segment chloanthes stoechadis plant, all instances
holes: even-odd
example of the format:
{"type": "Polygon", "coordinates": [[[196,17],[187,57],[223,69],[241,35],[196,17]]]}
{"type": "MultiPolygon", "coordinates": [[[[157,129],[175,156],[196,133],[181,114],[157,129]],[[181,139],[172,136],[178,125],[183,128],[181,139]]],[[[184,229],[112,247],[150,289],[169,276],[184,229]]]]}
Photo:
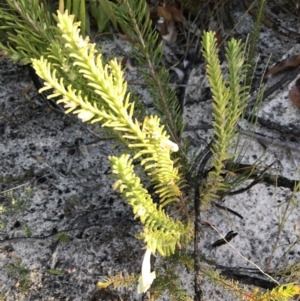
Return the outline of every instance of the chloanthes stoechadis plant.
{"type": "Polygon", "coordinates": [[[73,112],[84,122],[100,122],[104,128],[110,129],[128,148],[131,154],[124,154],[119,157],[115,156],[109,157],[113,175],[116,181],[113,187],[121,192],[132,207],[135,217],[139,218],[144,227],[142,232],[137,237],[144,241],[146,249],[143,266],[144,268],[139,283],[139,292],[147,290],[156,275],[149,270],[150,254],[157,251],[164,256],[173,254],[176,246],[181,246],[190,240],[191,226],[189,222],[184,223],[169,216],[164,212],[163,208],[170,203],[176,202],[182,197],[181,186],[182,176],[178,165],[177,168],[171,157],[172,152],[178,151],[178,145],[171,141],[164,128],[157,116],[147,116],[142,120],[137,120],[134,116],[134,103],[130,102],[130,96],[127,92],[121,65],[115,59],[103,66],[101,55],[96,53],[95,44],[89,43],[89,38],[83,38],[79,33],[79,24],[73,22],[73,16],[69,16],[67,10],[63,15],[59,11],[57,17],[57,35],[61,35],[60,46],[56,43],[48,46],[49,56],[38,59],[32,59],[32,64],[38,75],[45,81],[45,85],[39,92],[47,90],[53,91],[47,98],[59,98],[58,103],[63,103],[67,113],[73,112]],[[139,159],[140,163],[152,183],[155,191],[159,196],[159,205],[154,203],[151,196],[143,186],[139,177],[135,175],[133,161],[139,159]],[[64,77],[57,77],[62,70],[73,77],[74,85],[70,84],[66,87],[64,77]]]}
{"type": "MultiPolygon", "coordinates": [[[[173,139],[174,131],[167,131],[158,116],[135,117],[135,105],[131,100],[121,66],[115,59],[103,65],[101,54],[97,54],[96,45],[90,43],[88,38],[83,38],[79,33],[79,26],[67,12],[58,14],[55,19],[59,26],[50,26],[44,34],[43,12],[38,0],[31,0],[34,15],[30,15],[25,4],[30,2],[22,0],[12,7],[17,10],[11,17],[3,12],[1,16],[10,20],[7,26],[11,26],[10,44],[0,46],[16,61],[31,62],[37,73],[45,82],[45,87],[41,90],[50,93],[49,98],[58,98],[58,103],[62,103],[66,109],[66,113],[74,113],[84,122],[99,123],[114,134],[124,145],[127,149],[121,156],[109,156],[114,181],[113,188],[119,190],[131,207],[135,216],[143,224],[143,231],[136,237],[144,242],[145,252],[142,263],[141,277],[129,276],[115,276],[99,283],[97,287],[102,288],[111,284],[118,287],[125,283],[138,283],[138,292],[142,293],[148,290],[155,278],[159,279],[160,275],[151,268],[151,254],[159,253],[163,256],[172,255],[177,247],[187,245],[193,235],[193,215],[182,221],[172,209],[172,205],[186,197],[182,191],[184,176],[178,163],[172,156],[180,147],[178,141],[173,139]],[[137,176],[135,169],[136,164],[140,175],[142,167],[146,180],[151,182],[159,203],[153,201],[152,196],[143,185],[141,177],[137,176]],[[33,19],[35,31],[31,38],[29,31],[33,19]],[[38,39],[40,32],[44,39],[38,39]],[[13,22],[21,18],[22,22],[13,22]],[[25,33],[26,39],[19,33],[25,33]],[[18,32],[14,31],[17,26],[18,32]]],[[[212,143],[212,171],[208,173],[207,181],[200,188],[200,197],[205,205],[217,197],[220,190],[228,188],[223,179],[224,161],[235,158],[229,151],[234,143],[237,121],[243,110],[247,96],[247,89],[240,84],[244,81],[244,51],[241,43],[233,39],[226,49],[228,65],[228,80],[223,79],[217,54],[217,48],[213,33],[206,33],[203,39],[204,55],[207,60],[207,71],[214,98],[213,112],[215,132],[212,143]]],[[[279,288],[269,293],[269,297],[259,292],[248,294],[240,294],[246,300],[287,300],[288,296],[297,292],[297,286],[286,286],[287,289],[279,288]]],[[[174,297],[174,300],[192,300],[188,297],[174,297]]],[[[216,282],[225,283],[218,275],[216,282]]],[[[235,291],[235,287],[226,285],[231,291],[235,291]]],[[[174,116],[179,112],[176,108],[174,116]]]]}

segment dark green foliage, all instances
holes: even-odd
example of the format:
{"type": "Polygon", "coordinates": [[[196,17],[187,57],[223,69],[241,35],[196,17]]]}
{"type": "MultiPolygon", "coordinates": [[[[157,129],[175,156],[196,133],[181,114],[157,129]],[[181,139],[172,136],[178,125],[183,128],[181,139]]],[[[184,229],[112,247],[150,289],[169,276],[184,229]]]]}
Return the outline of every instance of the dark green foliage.
{"type": "Polygon", "coordinates": [[[63,233],[57,233],[56,235],[58,238],[60,242],[65,243],[69,242],[70,241],[70,237],[67,235],[63,233]]]}
{"type": "Polygon", "coordinates": [[[180,136],[184,129],[179,103],[175,93],[171,88],[169,84],[169,74],[165,67],[161,62],[163,54],[162,44],[159,40],[159,34],[154,28],[151,20],[149,8],[145,0],[125,0],[114,6],[116,14],[117,21],[124,30],[130,41],[133,48],[133,55],[138,61],[141,67],[143,76],[148,86],[154,104],[158,111],[158,113],[166,127],[168,133],[176,143],[181,143],[180,136]],[[145,65],[147,69],[144,69],[145,65]]]}
{"type": "Polygon", "coordinates": [[[10,277],[14,278],[17,282],[18,281],[20,287],[23,293],[24,293],[28,290],[31,285],[30,272],[30,270],[26,265],[22,264],[20,260],[17,260],[17,261],[13,263],[7,264],[4,268],[10,277]]]}
{"type": "Polygon", "coordinates": [[[15,62],[21,61],[24,65],[30,63],[31,58],[39,58],[41,54],[47,52],[47,48],[54,39],[54,35],[52,30],[49,30],[52,24],[50,13],[46,10],[44,5],[37,0],[29,1],[22,0],[18,1],[6,1],[3,9],[0,9],[0,32],[7,31],[6,37],[2,43],[0,43],[0,47],[4,52],[7,55],[15,62]]]}

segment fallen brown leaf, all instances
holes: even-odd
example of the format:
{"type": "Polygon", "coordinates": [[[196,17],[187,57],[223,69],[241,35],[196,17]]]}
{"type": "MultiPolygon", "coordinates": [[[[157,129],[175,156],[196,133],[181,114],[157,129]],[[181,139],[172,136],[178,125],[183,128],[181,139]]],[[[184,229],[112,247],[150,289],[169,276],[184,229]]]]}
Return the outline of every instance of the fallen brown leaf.
{"type": "Polygon", "coordinates": [[[295,68],[299,67],[300,63],[300,55],[296,55],[292,57],[282,61],[278,64],[272,67],[265,75],[265,77],[270,76],[268,75],[276,74],[276,73],[291,69],[295,69],[295,68]]]}
{"type": "Polygon", "coordinates": [[[33,155],[32,158],[34,158],[37,162],[41,164],[45,162],[45,158],[41,156],[35,155],[33,155]]]}
{"type": "Polygon", "coordinates": [[[300,78],[298,78],[295,83],[295,84],[291,89],[289,92],[289,97],[296,107],[300,108],[300,78]]]}

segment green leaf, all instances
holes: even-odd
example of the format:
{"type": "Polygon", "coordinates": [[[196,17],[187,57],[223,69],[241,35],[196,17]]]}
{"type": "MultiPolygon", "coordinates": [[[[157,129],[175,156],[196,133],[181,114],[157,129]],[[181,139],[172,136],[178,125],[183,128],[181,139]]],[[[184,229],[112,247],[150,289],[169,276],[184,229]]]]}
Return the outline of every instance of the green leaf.
{"type": "Polygon", "coordinates": [[[86,1],[81,0],[77,0],[80,1],[79,11],[78,16],[79,14],[79,19],[81,22],[81,32],[84,36],[86,34],[87,28],[87,20],[86,15],[87,17],[86,5],[86,1]]]}
{"type": "Polygon", "coordinates": [[[58,276],[63,276],[64,274],[64,272],[60,270],[56,269],[49,269],[46,271],[50,274],[58,276]]]}
{"type": "Polygon", "coordinates": [[[101,32],[103,32],[108,26],[108,18],[104,11],[102,11],[102,9],[100,5],[97,1],[98,0],[92,0],[91,3],[91,14],[95,19],[97,23],[98,30],[101,32]]]}
{"type": "Polygon", "coordinates": [[[110,1],[108,0],[102,0],[100,1],[99,2],[100,6],[106,17],[110,20],[115,28],[117,28],[117,21],[113,7],[110,1]]]}

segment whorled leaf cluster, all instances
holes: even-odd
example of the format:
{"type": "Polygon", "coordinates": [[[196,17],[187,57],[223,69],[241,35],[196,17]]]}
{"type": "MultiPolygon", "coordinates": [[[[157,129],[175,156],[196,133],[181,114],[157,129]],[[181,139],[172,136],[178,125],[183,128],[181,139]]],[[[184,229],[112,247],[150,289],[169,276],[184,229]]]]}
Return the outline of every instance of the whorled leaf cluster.
{"type": "Polygon", "coordinates": [[[211,163],[212,169],[209,173],[205,183],[200,192],[202,205],[208,205],[212,199],[218,198],[217,192],[228,189],[224,179],[224,174],[226,174],[225,165],[226,161],[235,157],[231,150],[234,144],[234,138],[237,136],[236,125],[246,106],[247,100],[249,96],[249,88],[244,85],[247,72],[247,67],[244,56],[244,47],[241,42],[234,39],[230,40],[226,49],[226,57],[228,64],[228,79],[224,79],[222,72],[218,55],[217,41],[213,32],[205,32],[202,39],[203,49],[203,56],[205,57],[207,64],[206,66],[207,74],[213,96],[213,115],[214,119],[213,123],[214,131],[214,135],[211,150],[213,154],[211,163]]]}
{"type": "Polygon", "coordinates": [[[51,62],[46,58],[32,59],[33,66],[40,77],[45,80],[45,87],[40,90],[54,90],[48,98],[58,97],[67,109],[66,113],[72,112],[84,121],[99,122],[105,127],[110,129],[123,139],[133,155],[132,159],[138,159],[152,182],[160,200],[158,205],[154,204],[151,198],[144,193],[144,189],[131,185],[140,179],[127,172],[133,167],[129,157],[111,158],[112,169],[117,175],[117,184],[122,183],[120,187],[129,203],[133,208],[134,213],[141,212],[141,203],[146,213],[138,215],[145,226],[144,233],[140,236],[154,252],[158,250],[162,255],[173,253],[176,245],[181,243],[181,235],[189,233],[178,221],[173,221],[163,213],[162,207],[171,202],[176,202],[181,195],[179,186],[181,179],[178,169],[171,158],[171,153],[178,150],[177,144],[171,142],[157,116],[146,116],[142,122],[133,117],[134,103],[130,103],[130,95],[126,93],[126,85],[121,67],[115,59],[103,66],[101,55],[97,53],[94,44],[89,43],[88,38],[83,38],[79,33],[79,23],[73,23],[73,19],[67,13],[63,14],[57,13],[58,30],[61,34],[61,43],[64,48],[57,52],[56,47],[49,56],[51,62]],[[64,77],[57,78],[57,69],[68,68],[70,64],[76,68],[77,75],[80,79],[82,84],[79,91],[70,84],[66,86],[64,77]],[[66,54],[66,59],[62,56],[66,54]]]}

